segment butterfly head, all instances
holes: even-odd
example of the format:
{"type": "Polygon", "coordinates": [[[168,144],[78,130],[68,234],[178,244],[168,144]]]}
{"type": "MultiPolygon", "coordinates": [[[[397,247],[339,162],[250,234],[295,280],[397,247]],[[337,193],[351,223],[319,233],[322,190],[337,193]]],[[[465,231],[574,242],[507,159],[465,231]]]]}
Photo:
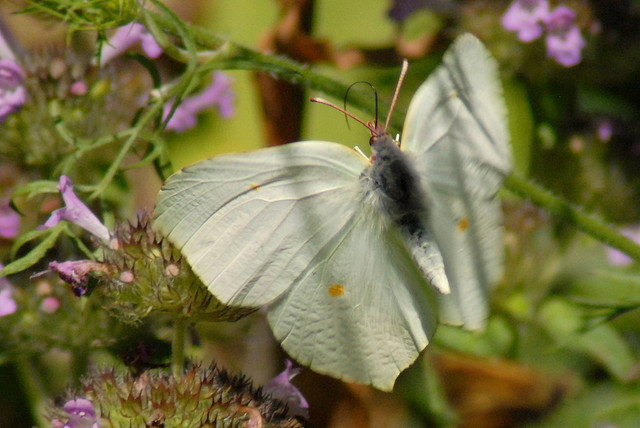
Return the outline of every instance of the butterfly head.
{"type": "Polygon", "coordinates": [[[369,142],[372,152],[370,160],[371,162],[375,162],[376,154],[384,151],[393,150],[398,150],[398,145],[396,141],[387,131],[387,127],[376,122],[370,122],[368,127],[370,131],[371,135],[369,142]]]}

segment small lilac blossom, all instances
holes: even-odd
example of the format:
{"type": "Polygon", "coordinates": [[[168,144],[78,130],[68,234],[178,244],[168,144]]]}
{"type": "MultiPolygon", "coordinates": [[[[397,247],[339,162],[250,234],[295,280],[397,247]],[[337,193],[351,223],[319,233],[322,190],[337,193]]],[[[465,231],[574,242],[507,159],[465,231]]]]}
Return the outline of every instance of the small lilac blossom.
{"type": "Polygon", "coordinates": [[[69,419],[63,427],[64,428],[98,428],[97,416],[93,404],[89,400],[82,398],[68,401],[64,406],[64,410],[69,414],[69,419]]]}
{"type": "Polygon", "coordinates": [[[308,403],[302,394],[290,381],[294,377],[301,372],[300,368],[293,368],[293,364],[290,360],[286,360],[286,366],[285,370],[276,376],[264,386],[264,392],[281,401],[288,405],[289,413],[294,416],[301,416],[305,418],[309,418],[308,410],[309,406],[308,403]]]}
{"type": "Polygon", "coordinates": [[[18,112],[25,101],[26,93],[24,87],[22,86],[25,76],[21,68],[13,61],[6,59],[0,59],[0,123],[2,123],[12,114],[18,112]]]}
{"type": "Polygon", "coordinates": [[[88,91],[88,87],[86,82],[85,82],[81,80],[80,81],[76,81],[72,83],[70,89],[70,93],[75,96],[79,96],[86,95],[88,91]]]}
{"type": "Polygon", "coordinates": [[[41,302],[40,309],[44,312],[51,314],[55,313],[59,308],[61,304],[59,300],[56,297],[50,296],[48,297],[47,297],[41,302]]]}
{"type": "Polygon", "coordinates": [[[546,17],[545,22],[547,28],[548,34],[546,38],[547,55],[566,67],[570,67],[578,64],[581,60],[581,52],[585,45],[585,42],[578,27],[575,24],[575,12],[564,6],[560,6],[555,9],[546,17]]]}
{"type": "MultiPolygon", "coordinates": [[[[166,129],[176,132],[182,132],[195,126],[197,114],[213,106],[217,106],[219,114],[224,118],[228,118],[232,116],[234,112],[234,100],[235,96],[231,86],[231,78],[223,73],[215,73],[211,84],[198,94],[191,96],[185,98],[175,110],[167,122],[166,129]]],[[[163,117],[165,121],[173,108],[174,101],[170,101],[164,106],[163,117]]]]}
{"type": "Polygon", "coordinates": [[[73,293],[78,297],[85,295],[88,289],[89,275],[92,272],[110,273],[108,267],[102,263],[90,260],[79,260],[77,261],[71,261],[61,262],[53,261],[49,263],[49,271],[57,272],[60,278],[72,286],[73,293]]]}
{"type": "Polygon", "coordinates": [[[544,29],[543,25],[545,20],[549,13],[549,6],[547,0],[515,0],[507,10],[502,18],[502,25],[506,30],[517,32],[519,40],[523,42],[530,42],[541,36],[544,29]]]}
{"type": "Polygon", "coordinates": [[[613,127],[613,123],[609,120],[603,120],[598,126],[596,132],[597,136],[600,141],[605,143],[610,141],[613,135],[614,128],[613,127]]]}
{"type": "Polygon", "coordinates": [[[161,48],[146,28],[141,23],[131,23],[133,24],[119,28],[113,36],[107,43],[103,45],[100,54],[100,65],[103,66],[135,45],[139,43],[147,56],[151,58],[158,58],[163,52],[161,48]]]}
{"type": "MultiPolygon", "coordinates": [[[[607,255],[610,263],[617,266],[626,266],[631,264],[634,260],[625,254],[618,250],[607,246],[607,255]]],[[[637,243],[640,244],[640,226],[632,226],[622,229],[618,232],[637,243]]]]}
{"type": "Polygon", "coordinates": [[[21,222],[20,215],[12,209],[8,200],[5,201],[0,203],[0,238],[9,239],[15,238],[18,234],[21,222]]]}
{"type": "Polygon", "coordinates": [[[110,237],[109,231],[82,201],[77,197],[73,191],[73,184],[70,178],[62,174],[59,181],[58,189],[61,193],[65,203],[65,207],[55,210],[44,224],[38,228],[39,230],[50,228],[58,224],[60,220],[67,220],[83,228],[104,241],[109,241],[110,237]]]}
{"type": "MultiPolygon", "coordinates": [[[[8,280],[3,276],[0,280],[0,317],[12,314],[17,311],[17,304],[12,297],[11,292],[11,286],[8,280]]],[[[0,264],[0,270],[3,268],[2,264],[0,264]]]]}

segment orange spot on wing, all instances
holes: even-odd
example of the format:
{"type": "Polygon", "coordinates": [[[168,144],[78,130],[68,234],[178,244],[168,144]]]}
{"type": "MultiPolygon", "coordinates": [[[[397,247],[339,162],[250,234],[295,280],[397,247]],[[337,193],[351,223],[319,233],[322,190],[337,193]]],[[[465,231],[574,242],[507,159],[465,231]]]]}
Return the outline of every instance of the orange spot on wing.
{"type": "Polygon", "coordinates": [[[251,190],[259,190],[260,188],[260,186],[256,184],[250,184],[250,186],[249,186],[251,190]]]}
{"type": "Polygon", "coordinates": [[[335,285],[330,285],[328,288],[329,295],[332,297],[340,297],[344,295],[345,294],[345,290],[343,285],[339,284],[333,284],[335,285]]]}
{"type": "Polygon", "coordinates": [[[458,223],[458,229],[460,232],[464,232],[468,227],[469,223],[469,218],[466,216],[465,215],[458,223]]]}

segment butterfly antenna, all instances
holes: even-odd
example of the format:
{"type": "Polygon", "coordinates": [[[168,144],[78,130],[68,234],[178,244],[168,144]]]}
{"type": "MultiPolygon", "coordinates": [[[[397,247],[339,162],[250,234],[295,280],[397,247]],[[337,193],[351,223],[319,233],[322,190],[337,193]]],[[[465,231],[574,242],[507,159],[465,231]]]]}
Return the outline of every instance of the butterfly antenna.
{"type": "Polygon", "coordinates": [[[356,81],[350,85],[347,89],[344,99],[344,109],[346,112],[346,103],[348,94],[352,87],[358,84],[364,83],[371,87],[374,93],[375,106],[374,109],[375,113],[374,118],[374,125],[377,129],[378,119],[378,93],[376,88],[371,82],[365,81],[356,81]]]}
{"type": "MultiPolygon", "coordinates": [[[[408,61],[404,58],[402,65],[400,75],[396,87],[391,105],[386,121],[384,129],[385,133],[389,125],[391,116],[398,98],[399,92],[407,73],[408,67],[408,61]]],[[[376,123],[377,121],[377,101],[376,103],[376,123]]]]}

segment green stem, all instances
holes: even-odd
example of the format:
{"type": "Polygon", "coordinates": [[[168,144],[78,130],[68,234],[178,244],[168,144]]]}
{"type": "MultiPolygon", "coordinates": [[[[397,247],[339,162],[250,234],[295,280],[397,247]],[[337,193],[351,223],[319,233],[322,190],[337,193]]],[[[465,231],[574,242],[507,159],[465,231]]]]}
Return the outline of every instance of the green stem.
{"type": "Polygon", "coordinates": [[[50,422],[45,417],[46,411],[44,399],[47,395],[44,387],[37,374],[36,368],[31,364],[31,360],[27,357],[23,358],[16,358],[13,363],[16,368],[16,372],[20,379],[20,384],[29,400],[31,415],[37,426],[42,427],[50,426],[50,422]]]}
{"type": "MultiPolygon", "coordinates": [[[[91,340],[91,332],[87,329],[81,328],[78,333],[71,355],[71,365],[70,369],[71,373],[71,378],[74,388],[79,389],[81,385],[81,378],[88,372],[90,359],[91,340]]],[[[88,299],[81,299],[80,302],[85,326],[89,323],[88,319],[92,313],[92,302],[88,299]]]]}
{"type": "Polygon", "coordinates": [[[174,378],[178,379],[182,376],[185,358],[185,340],[187,325],[186,320],[180,316],[176,316],[174,322],[174,326],[172,344],[172,371],[174,378]]]}
{"type": "Polygon", "coordinates": [[[607,224],[604,219],[594,214],[588,213],[580,208],[553,194],[548,190],[516,174],[512,174],[505,180],[505,187],[520,196],[529,200],[538,206],[549,211],[557,217],[571,224],[582,231],[611,247],[616,248],[634,259],[640,262],[640,246],[630,239],[624,236],[615,228],[607,224]]]}
{"type": "MultiPolygon", "coordinates": [[[[182,23],[192,37],[194,42],[201,47],[215,52],[210,55],[206,65],[213,69],[253,70],[268,73],[310,89],[314,89],[337,99],[342,99],[347,89],[347,85],[317,73],[307,64],[303,64],[281,56],[272,55],[261,53],[234,43],[201,27],[187,23],[182,23]]],[[[373,115],[374,109],[371,93],[367,91],[352,90],[349,97],[349,104],[373,115]]],[[[178,27],[169,17],[163,14],[148,12],[147,16],[170,34],[176,35],[184,29],[178,27]]],[[[393,121],[393,126],[397,129],[401,129],[402,124],[400,119],[393,121]]]]}

